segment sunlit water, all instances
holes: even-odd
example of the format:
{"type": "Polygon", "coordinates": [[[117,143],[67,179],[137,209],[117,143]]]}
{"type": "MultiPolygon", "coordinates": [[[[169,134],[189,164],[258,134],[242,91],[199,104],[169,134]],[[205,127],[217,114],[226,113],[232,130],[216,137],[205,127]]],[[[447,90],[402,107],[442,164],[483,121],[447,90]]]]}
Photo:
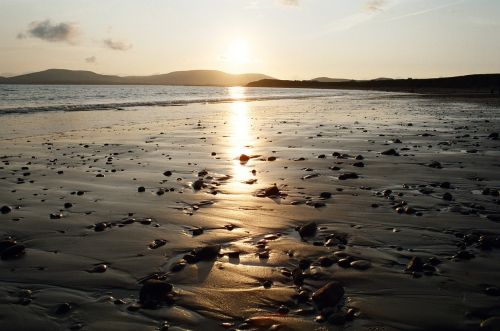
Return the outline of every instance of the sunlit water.
{"type": "Polygon", "coordinates": [[[48,111],[74,111],[104,109],[113,109],[140,106],[165,106],[177,104],[232,101],[237,100],[267,100],[289,98],[342,95],[348,92],[335,90],[262,88],[236,88],[192,86],[137,86],[77,85],[0,85],[0,114],[48,111]]]}

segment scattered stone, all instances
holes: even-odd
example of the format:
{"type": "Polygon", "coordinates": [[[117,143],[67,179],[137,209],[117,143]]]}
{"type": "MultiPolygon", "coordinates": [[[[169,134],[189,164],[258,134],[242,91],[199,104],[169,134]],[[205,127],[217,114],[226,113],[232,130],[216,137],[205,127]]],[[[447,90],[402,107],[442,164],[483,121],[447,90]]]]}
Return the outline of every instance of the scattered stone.
{"type": "Polygon", "coordinates": [[[107,266],[106,264],[100,264],[98,265],[97,265],[89,272],[94,273],[102,273],[106,272],[108,267],[107,266]]]}
{"type": "Polygon", "coordinates": [[[362,162],[356,162],[352,164],[354,167],[364,167],[364,163],[362,162]]]}
{"type": "Polygon", "coordinates": [[[349,173],[345,173],[338,176],[339,181],[340,180],[355,179],[359,178],[358,174],[357,174],[353,172],[349,173]]]}
{"type": "Polygon", "coordinates": [[[104,222],[101,222],[94,225],[94,231],[99,232],[103,231],[107,228],[109,227],[108,223],[104,222]]]}
{"type": "Polygon", "coordinates": [[[449,192],[447,192],[443,194],[442,199],[448,201],[452,201],[453,199],[452,193],[451,195],[449,192]]]}
{"type": "Polygon", "coordinates": [[[250,157],[249,156],[245,154],[241,154],[239,158],[239,159],[241,163],[245,163],[249,161],[250,157]]]}
{"type": "Polygon", "coordinates": [[[273,156],[271,156],[267,158],[267,161],[275,161],[277,158],[273,156]]]}
{"type": "Polygon", "coordinates": [[[317,224],[314,222],[310,222],[300,227],[298,230],[299,233],[302,238],[307,237],[311,237],[315,235],[317,231],[317,224]]]}
{"type": "Polygon", "coordinates": [[[220,245],[208,245],[210,246],[199,247],[194,249],[191,253],[194,256],[199,260],[203,260],[208,261],[216,259],[220,251],[221,247],[220,245]]]}
{"type": "Polygon", "coordinates": [[[64,204],[64,208],[68,209],[72,207],[74,205],[71,203],[67,202],[64,204]]]}
{"type": "Polygon", "coordinates": [[[17,259],[21,257],[25,254],[25,246],[21,244],[18,244],[14,241],[5,241],[0,243],[2,247],[0,251],[0,256],[2,260],[6,260],[17,259]]]}
{"type": "Polygon", "coordinates": [[[350,266],[353,268],[359,270],[365,270],[369,268],[370,268],[371,264],[369,261],[365,260],[357,260],[352,262],[351,261],[350,266]]]}
{"type": "Polygon", "coordinates": [[[319,264],[323,267],[329,267],[335,263],[336,261],[336,260],[327,256],[323,256],[318,259],[319,264]]]}
{"type": "Polygon", "coordinates": [[[322,192],[320,195],[321,198],[326,199],[327,199],[331,198],[332,194],[333,193],[327,192],[322,192]]]}
{"type": "Polygon", "coordinates": [[[492,132],[494,133],[490,133],[488,137],[488,139],[494,140],[498,140],[499,136],[499,133],[497,132],[492,132]]]}
{"type": "Polygon", "coordinates": [[[140,194],[141,193],[145,192],[145,187],[141,186],[137,188],[137,190],[140,194]]]}
{"type": "Polygon", "coordinates": [[[328,283],[313,293],[312,300],[317,307],[321,309],[328,307],[334,307],[340,302],[344,295],[344,290],[342,286],[339,282],[333,281],[328,283]]]}
{"type": "Polygon", "coordinates": [[[12,210],[13,209],[9,206],[5,205],[0,208],[0,212],[3,214],[7,214],[11,212],[12,210]]]}
{"type": "Polygon", "coordinates": [[[169,296],[173,288],[173,285],[165,281],[150,279],[143,283],[139,296],[139,301],[141,305],[145,308],[152,309],[156,308],[160,305],[166,303],[171,303],[171,299],[169,296]]]}
{"type": "Polygon", "coordinates": [[[436,161],[432,161],[432,162],[428,164],[428,167],[439,169],[442,169],[442,167],[441,163],[436,161]]]}
{"type": "Polygon", "coordinates": [[[163,175],[168,177],[172,176],[172,171],[165,171],[163,174],[163,175]]]}
{"type": "Polygon", "coordinates": [[[264,190],[263,195],[266,197],[271,197],[276,196],[276,197],[280,196],[280,192],[277,186],[276,185],[272,185],[274,186],[269,187],[264,190]]]}
{"type": "Polygon", "coordinates": [[[198,180],[194,181],[192,185],[193,189],[197,191],[202,189],[204,185],[203,179],[196,179],[198,180]]]}
{"type": "Polygon", "coordinates": [[[50,219],[59,219],[63,218],[63,214],[59,212],[60,213],[52,213],[49,215],[50,219]]]}
{"type": "Polygon", "coordinates": [[[167,243],[167,241],[163,239],[156,239],[150,243],[148,247],[151,249],[156,249],[163,246],[167,243]]]}
{"type": "Polygon", "coordinates": [[[383,155],[388,155],[395,156],[399,156],[399,154],[395,149],[391,148],[392,149],[389,149],[380,153],[383,155]]]}

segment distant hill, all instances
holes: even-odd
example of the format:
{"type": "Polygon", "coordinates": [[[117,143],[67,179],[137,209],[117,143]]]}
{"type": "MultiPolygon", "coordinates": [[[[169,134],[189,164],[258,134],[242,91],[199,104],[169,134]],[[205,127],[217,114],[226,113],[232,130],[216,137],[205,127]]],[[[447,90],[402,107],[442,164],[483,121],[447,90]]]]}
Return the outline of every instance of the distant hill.
{"type": "Polygon", "coordinates": [[[496,94],[500,94],[500,74],[478,74],[472,75],[440,78],[420,79],[387,79],[365,80],[356,80],[336,82],[323,82],[307,80],[305,81],[296,81],[269,79],[262,80],[250,83],[246,86],[253,87],[268,87],[291,88],[312,88],[335,89],[355,89],[372,90],[434,93],[444,92],[448,93],[452,90],[496,94]]]}
{"type": "Polygon", "coordinates": [[[350,79],[336,78],[322,77],[318,77],[310,80],[313,80],[311,81],[326,82],[339,82],[350,81],[350,79]]]}
{"type": "Polygon", "coordinates": [[[89,84],[112,85],[118,84],[157,85],[182,85],[227,86],[234,86],[245,85],[253,81],[273,78],[262,74],[229,74],[224,72],[213,70],[200,70],[178,71],[165,74],[146,76],[127,76],[103,75],[88,71],[81,71],[61,69],[50,69],[44,71],[27,74],[6,78],[0,78],[0,83],[5,84],[89,84]]]}

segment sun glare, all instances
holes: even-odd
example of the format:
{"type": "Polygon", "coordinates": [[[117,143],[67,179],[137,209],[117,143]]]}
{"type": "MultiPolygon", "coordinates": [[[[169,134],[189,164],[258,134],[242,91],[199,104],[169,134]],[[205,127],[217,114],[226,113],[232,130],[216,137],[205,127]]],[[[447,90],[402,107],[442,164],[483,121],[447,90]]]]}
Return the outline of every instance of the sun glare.
{"type": "Polygon", "coordinates": [[[239,65],[244,64],[250,62],[249,49],[248,45],[245,41],[241,40],[236,40],[231,43],[227,49],[226,58],[229,63],[239,65]]]}

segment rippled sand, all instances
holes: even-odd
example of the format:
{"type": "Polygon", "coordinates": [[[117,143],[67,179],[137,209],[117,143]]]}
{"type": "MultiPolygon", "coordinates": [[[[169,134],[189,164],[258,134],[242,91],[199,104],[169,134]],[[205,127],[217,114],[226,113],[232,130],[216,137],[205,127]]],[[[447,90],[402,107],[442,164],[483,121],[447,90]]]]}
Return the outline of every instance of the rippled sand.
{"type": "Polygon", "coordinates": [[[13,208],[0,216],[2,245],[24,245],[24,254],[2,251],[0,266],[0,330],[162,330],[215,330],[219,329],[286,330],[498,330],[500,317],[500,244],[500,211],[498,191],[500,184],[500,141],[490,134],[500,131],[500,107],[493,105],[361,91],[344,97],[190,105],[174,107],[139,108],[132,110],[11,115],[2,116],[0,155],[0,205],[13,208]],[[333,280],[345,291],[340,300],[329,299],[326,307],[311,298],[312,293],[333,280]],[[174,287],[154,303],[140,297],[141,288],[154,280],[174,287]],[[301,238],[298,228],[314,221],[318,228],[301,238]],[[203,257],[194,248],[209,246],[216,254],[203,257]],[[280,194],[264,194],[275,185],[280,194]],[[248,162],[240,162],[241,154],[249,156],[248,162]]]}

